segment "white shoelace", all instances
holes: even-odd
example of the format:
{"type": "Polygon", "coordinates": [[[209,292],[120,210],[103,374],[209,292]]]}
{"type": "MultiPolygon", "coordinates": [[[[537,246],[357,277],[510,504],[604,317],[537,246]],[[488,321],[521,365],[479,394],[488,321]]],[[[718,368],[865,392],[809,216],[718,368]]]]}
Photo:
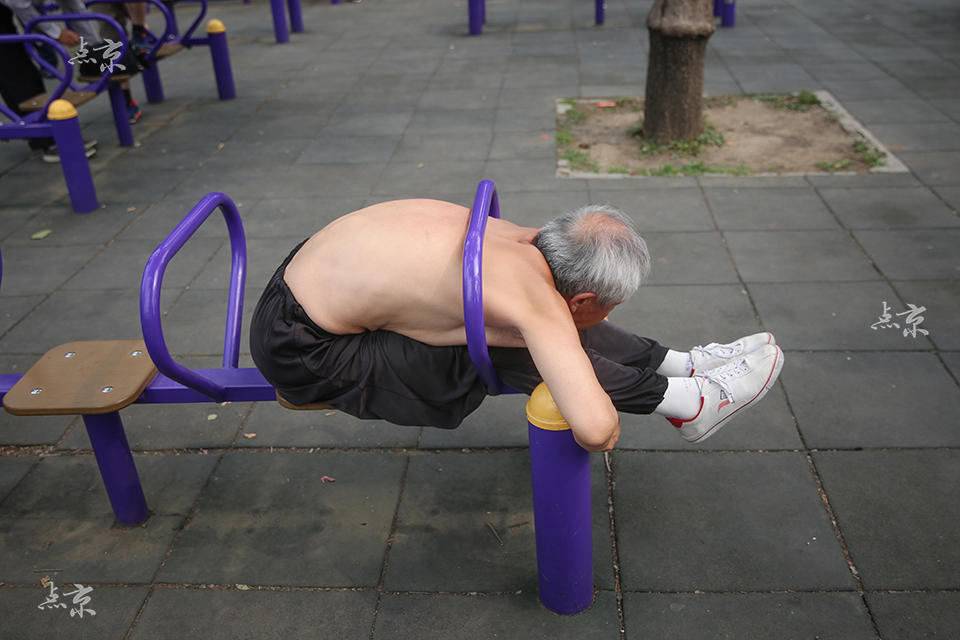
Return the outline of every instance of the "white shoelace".
{"type": "Polygon", "coordinates": [[[711,355],[724,358],[728,358],[737,355],[738,351],[736,347],[737,343],[725,344],[711,343],[705,346],[697,346],[692,349],[692,351],[699,351],[705,354],[711,355]]]}
{"type": "Polygon", "coordinates": [[[715,383],[723,389],[731,402],[736,402],[733,392],[728,381],[742,376],[749,372],[749,369],[744,358],[736,361],[728,363],[722,366],[708,371],[695,373],[693,377],[698,377],[715,383]]]}

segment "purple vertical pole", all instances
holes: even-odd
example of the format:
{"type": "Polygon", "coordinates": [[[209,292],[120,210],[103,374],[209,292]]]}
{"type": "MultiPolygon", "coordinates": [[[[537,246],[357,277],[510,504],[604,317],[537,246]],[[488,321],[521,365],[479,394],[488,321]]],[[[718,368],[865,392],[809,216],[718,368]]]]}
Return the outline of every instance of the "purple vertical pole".
{"type": "Polygon", "coordinates": [[[277,43],[288,43],[290,38],[287,23],[286,15],[284,5],[284,0],[270,0],[271,10],[274,24],[275,38],[277,43]]]}
{"type": "MultiPolygon", "coordinates": [[[[304,29],[300,0],[287,0],[287,5],[289,14],[291,31],[295,33],[302,33],[304,29]]],[[[334,4],[339,3],[339,0],[337,0],[334,4]]]]}
{"type": "Polygon", "coordinates": [[[721,7],[724,0],[713,0],[713,16],[721,16],[721,7]]]}
{"type": "Polygon", "coordinates": [[[74,211],[78,213],[88,213],[98,208],[98,203],[75,107],[65,100],[54,100],[48,108],[47,116],[52,126],[54,139],[58,150],[62,170],[74,211]]]}
{"type": "Polygon", "coordinates": [[[341,2],[341,0],[331,0],[331,4],[340,4],[341,2]]]}
{"type": "Polygon", "coordinates": [[[162,83],[159,72],[157,61],[153,61],[149,66],[145,66],[141,71],[146,95],[149,103],[157,103],[161,102],[165,99],[162,83]]]}
{"type": "Polygon", "coordinates": [[[116,520],[120,526],[129,527],[138,525],[147,519],[149,512],[123,426],[118,412],[95,415],[84,415],[83,418],[89,437],[116,520]]]}
{"type": "Polygon", "coordinates": [[[605,20],[605,0],[595,0],[595,25],[603,25],[605,20]]]}
{"type": "Polygon", "coordinates": [[[558,614],[571,615],[583,612],[590,607],[594,599],[590,478],[590,455],[576,443],[545,384],[541,383],[534,391],[527,405],[540,600],[545,607],[558,614]]]}
{"type": "Polygon", "coordinates": [[[469,35],[481,35],[484,21],[484,0],[468,0],[469,35]]]}
{"type": "Polygon", "coordinates": [[[230,60],[225,27],[222,21],[212,18],[207,24],[206,31],[208,35],[209,43],[218,90],[219,97],[222,101],[236,98],[236,93],[230,60]]]}
{"type": "Polygon", "coordinates": [[[725,27],[731,27],[735,26],[735,0],[722,0],[721,13],[721,24],[725,27]]]}
{"type": "Polygon", "coordinates": [[[111,81],[108,92],[120,146],[131,147],[134,145],[134,140],[127,110],[127,103],[120,85],[120,83],[112,82],[111,81]]]}

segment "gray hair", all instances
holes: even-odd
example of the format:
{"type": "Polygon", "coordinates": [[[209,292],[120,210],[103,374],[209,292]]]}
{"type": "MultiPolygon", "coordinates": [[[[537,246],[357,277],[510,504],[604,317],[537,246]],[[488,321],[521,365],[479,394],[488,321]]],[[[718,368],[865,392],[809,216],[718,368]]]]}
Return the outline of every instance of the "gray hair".
{"type": "Polygon", "coordinates": [[[628,299],[637,289],[650,272],[651,262],[647,246],[631,219],[618,209],[607,205],[589,205],[554,218],[543,227],[532,242],[543,254],[552,272],[557,289],[565,298],[587,292],[594,293],[600,306],[618,304],[628,299]]]}

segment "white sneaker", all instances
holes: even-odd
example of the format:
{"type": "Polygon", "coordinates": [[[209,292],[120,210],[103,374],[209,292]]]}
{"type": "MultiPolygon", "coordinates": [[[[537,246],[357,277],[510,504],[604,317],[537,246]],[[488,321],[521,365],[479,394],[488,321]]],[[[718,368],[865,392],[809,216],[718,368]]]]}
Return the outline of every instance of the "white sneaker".
{"type": "Polygon", "coordinates": [[[733,342],[726,344],[711,343],[705,346],[694,347],[690,352],[690,356],[693,368],[691,374],[692,376],[697,372],[704,372],[725,365],[733,359],[747,354],[767,344],[776,344],[773,334],[766,331],[741,338],[733,342]]]}
{"type": "Polygon", "coordinates": [[[680,436],[692,443],[702,442],[715,433],[731,418],[739,412],[762,398],[776,381],[783,365],[784,359],[782,350],[776,345],[766,344],[720,367],[695,374],[701,389],[701,407],[697,415],[689,420],[667,418],[680,432],[680,436]]]}

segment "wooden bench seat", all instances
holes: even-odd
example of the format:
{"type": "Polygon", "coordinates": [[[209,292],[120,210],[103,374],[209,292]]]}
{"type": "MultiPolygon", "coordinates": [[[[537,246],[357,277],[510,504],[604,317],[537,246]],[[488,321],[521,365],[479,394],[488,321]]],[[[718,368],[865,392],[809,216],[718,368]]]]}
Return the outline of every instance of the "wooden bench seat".
{"type": "Polygon", "coordinates": [[[337,410],[333,406],[325,404],[317,404],[295,405],[286,400],[278,393],[276,395],[277,402],[286,409],[295,410],[337,410]]]}
{"type": "MultiPolygon", "coordinates": [[[[98,95],[92,91],[82,91],[66,90],[61,98],[71,103],[74,107],[78,107],[94,99],[98,95]]],[[[51,93],[44,93],[33,97],[20,103],[19,107],[23,112],[28,113],[38,111],[44,108],[50,98],[51,93]]]]}
{"type": "Polygon", "coordinates": [[[126,407],[137,399],[157,374],[156,367],[150,358],[143,340],[74,341],[49,350],[11,389],[3,398],[3,406],[13,415],[93,415],[110,413],[126,407]]]}

